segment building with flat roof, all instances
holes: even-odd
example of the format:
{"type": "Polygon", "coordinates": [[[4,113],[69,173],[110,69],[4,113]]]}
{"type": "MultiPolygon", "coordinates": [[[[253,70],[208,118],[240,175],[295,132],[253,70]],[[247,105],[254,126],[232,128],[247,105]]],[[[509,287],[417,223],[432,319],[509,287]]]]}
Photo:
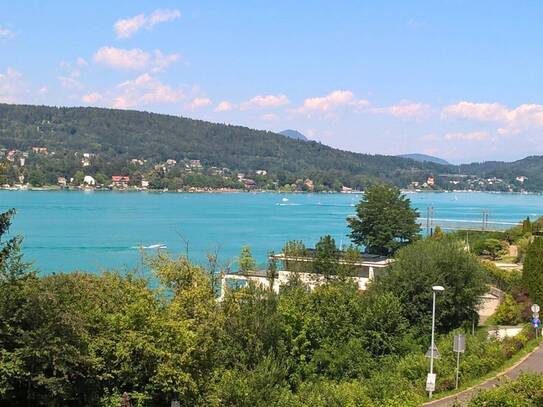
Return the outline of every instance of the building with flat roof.
{"type": "MultiPolygon", "coordinates": [[[[281,253],[270,257],[279,262],[280,266],[273,276],[266,270],[253,270],[246,272],[234,272],[224,273],[221,277],[221,292],[220,299],[222,300],[227,290],[246,286],[250,282],[266,289],[273,289],[277,294],[283,285],[287,284],[292,278],[297,277],[312,290],[330,279],[337,278],[337,274],[332,273],[328,275],[315,272],[313,266],[315,259],[313,249],[305,249],[304,255],[298,255],[281,253]]],[[[360,290],[365,290],[369,282],[384,272],[393,259],[381,256],[364,254],[357,260],[350,260],[340,257],[335,261],[335,271],[343,267],[345,278],[352,280],[360,290]]]]}

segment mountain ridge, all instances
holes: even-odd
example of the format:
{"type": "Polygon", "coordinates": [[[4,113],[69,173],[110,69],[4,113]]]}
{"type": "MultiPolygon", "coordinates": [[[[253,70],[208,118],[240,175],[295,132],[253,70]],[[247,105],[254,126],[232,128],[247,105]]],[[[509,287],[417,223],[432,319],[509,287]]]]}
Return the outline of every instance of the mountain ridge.
{"type": "MultiPolygon", "coordinates": [[[[280,186],[298,184],[301,180],[310,179],[323,188],[339,190],[342,185],[362,189],[373,183],[386,182],[405,188],[414,183],[423,184],[429,176],[437,176],[436,188],[459,189],[479,188],[477,181],[450,183],[456,175],[466,174],[468,178],[486,177],[504,179],[499,182],[485,182],[489,190],[528,190],[543,191],[543,158],[537,155],[510,163],[494,162],[465,164],[458,166],[415,161],[409,158],[352,152],[330,147],[313,140],[303,141],[289,138],[273,132],[156,113],[91,107],[58,107],[0,104],[0,147],[28,152],[34,147],[45,147],[57,153],[46,158],[37,156],[17,171],[24,173],[38,170],[44,172],[49,183],[55,183],[58,176],[73,177],[74,172],[82,170],[79,155],[86,153],[95,156],[84,170],[91,175],[99,173],[107,177],[117,174],[139,174],[147,177],[155,166],[167,161],[200,160],[206,168],[226,168],[234,172],[253,174],[259,170],[265,170],[268,175],[261,182],[268,187],[273,182],[280,186]],[[129,163],[135,160],[146,162],[145,167],[139,168],[129,163]],[[521,183],[516,180],[518,176],[527,177],[521,183]]],[[[176,176],[180,184],[194,183],[194,175],[181,174],[176,176]]]]}
{"type": "Polygon", "coordinates": [[[444,165],[452,165],[449,162],[441,158],[425,154],[417,153],[410,153],[408,154],[402,154],[398,155],[399,157],[412,159],[419,162],[431,162],[444,165]]]}

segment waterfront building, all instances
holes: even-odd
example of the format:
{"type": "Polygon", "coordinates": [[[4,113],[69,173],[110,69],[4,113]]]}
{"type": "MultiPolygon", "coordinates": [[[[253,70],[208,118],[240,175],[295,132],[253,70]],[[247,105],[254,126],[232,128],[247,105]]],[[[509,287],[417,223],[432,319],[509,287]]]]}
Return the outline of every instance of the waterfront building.
{"type": "Polygon", "coordinates": [[[116,188],[126,188],[128,187],[129,179],[130,181],[129,176],[125,176],[115,175],[116,176],[112,176],[112,186],[116,188]]]}

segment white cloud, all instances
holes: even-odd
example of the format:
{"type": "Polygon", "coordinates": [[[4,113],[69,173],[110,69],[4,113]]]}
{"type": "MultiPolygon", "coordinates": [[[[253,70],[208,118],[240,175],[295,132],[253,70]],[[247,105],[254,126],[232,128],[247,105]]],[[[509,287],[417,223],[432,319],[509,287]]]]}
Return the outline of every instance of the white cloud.
{"type": "Polygon", "coordinates": [[[463,132],[447,133],[444,138],[447,140],[451,140],[472,141],[481,141],[489,139],[489,133],[482,131],[476,131],[474,132],[463,132]]]}
{"type": "Polygon", "coordinates": [[[196,97],[185,107],[192,109],[196,109],[208,106],[212,104],[212,100],[209,99],[204,97],[196,97]]]}
{"type": "Polygon", "coordinates": [[[165,55],[159,50],[155,50],[154,58],[151,63],[153,72],[159,72],[164,70],[170,65],[175,62],[179,60],[180,57],[179,54],[173,54],[165,55]]]}
{"type": "Polygon", "coordinates": [[[6,40],[14,37],[15,35],[15,33],[7,28],[0,26],[0,40],[6,40]]]}
{"type": "Polygon", "coordinates": [[[221,101],[214,110],[216,112],[225,112],[230,111],[236,108],[236,106],[230,102],[226,101],[221,101]]]}
{"type": "Polygon", "coordinates": [[[268,121],[275,121],[279,120],[279,116],[277,114],[273,113],[267,113],[260,116],[261,120],[268,121]]]}
{"type": "Polygon", "coordinates": [[[155,25],[160,23],[174,20],[180,17],[181,15],[180,11],[176,9],[157,9],[149,16],[147,20],[149,28],[151,28],[155,25]]]}
{"type": "Polygon", "coordinates": [[[442,118],[457,118],[473,120],[483,122],[496,123],[502,126],[498,129],[498,133],[502,135],[519,133],[522,129],[539,128],[543,128],[543,105],[537,104],[522,104],[515,108],[511,109],[499,103],[476,103],[464,101],[447,106],[442,110],[442,118]]]}
{"type": "Polygon", "coordinates": [[[128,50],[114,47],[101,47],[94,55],[94,61],[117,69],[136,70],[141,70],[150,69],[154,72],[158,72],[164,70],[171,64],[179,59],[179,54],[164,55],[160,50],[155,50],[154,56],[138,48],[128,50]]]}
{"type": "Polygon", "coordinates": [[[154,104],[174,103],[180,101],[185,97],[184,92],[180,89],[175,89],[161,82],[157,79],[146,73],[133,80],[127,81],[117,85],[117,89],[118,93],[113,98],[112,106],[116,108],[131,108],[154,104]]]}
{"type": "Polygon", "coordinates": [[[283,106],[289,104],[290,102],[287,96],[283,94],[277,95],[258,95],[248,101],[244,102],[240,105],[240,110],[260,109],[267,108],[273,108],[283,106]]]}
{"type": "Polygon", "coordinates": [[[97,92],[92,92],[94,93],[87,94],[82,97],[82,101],[88,104],[95,104],[104,100],[104,98],[101,94],[97,92]]]}
{"type": "Polygon", "coordinates": [[[497,103],[475,103],[464,101],[459,103],[447,106],[443,109],[442,114],[445,117],[456,117],[481,121],[503,121],[507,120],[508,110],[505,106],[497,103]]]}
{"type": "Polygon", "coordinates": [[[375,108],[368,110],[373,113],[389,114],[395,117],[402,118],[402,119],[419,118],[424,116],[428,114],[430,110],[430,105],[420,103],[405,101],[403,101],[398,104],[385,107],[375,108]]]}
{"type": "Polygon", "coordinates": [[[80,90],[84,88],[84,86],[81,82],[77,80],[72,77],[63,76],[59,76],[58,79],[60,81],[61,85],[64,89],[71,90],[80,90]]]}
{"type": "Polygon", "coordinates": [[[176,9],[157,9],[147,16],[143,13],[129,18],[117,20],[114,24],[114,29],[118,38],[129,38],[143,28],[150,30],[157,24],[174,20],[180,17],[181,15],[180,11],[176,9]]]}
{"type": "Polygon", "coordinates": [[[0,103],[15,103],[20,101],[21,96],[25,96],[28,91],[26,83],[24,81],[21,73],[10,67],[8,67],[4,73],[0,73],[0,103]]]}
{"type": "Polygon", "coordinates": [[[95,62],[101,63],[115,68],[126,69],[144,69],[149,65],[150,55],[140,49],[134,49],[128,50],[111,47],[101,47],[94,55],[95,62]]]}
{"type": "Polygon", "coordinates": [[[298,112],[309,115],[312,113],[319,112],[325,113],[341,107],[351,107],[357,110],[367,107],[369,103],[367,100],[355,98],[354,93],[348,90],[336,90],[325,96],[305,99],[303,105],[297,109],[298,112]]]}

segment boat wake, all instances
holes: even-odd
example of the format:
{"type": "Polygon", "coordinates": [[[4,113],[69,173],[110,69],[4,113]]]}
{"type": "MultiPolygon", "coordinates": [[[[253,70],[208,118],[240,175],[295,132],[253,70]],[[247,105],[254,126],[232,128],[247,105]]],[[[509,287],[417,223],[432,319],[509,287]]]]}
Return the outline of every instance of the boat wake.
{"type": "Polygon", "coordinates": [[[142,245],[138,246],[133,246],[132,249],[145,249],[143,250],[152,249],[166,249],[167,247],[167,245],[160,243],[158,244],[154,244],[146,246],[142,245]]]}

